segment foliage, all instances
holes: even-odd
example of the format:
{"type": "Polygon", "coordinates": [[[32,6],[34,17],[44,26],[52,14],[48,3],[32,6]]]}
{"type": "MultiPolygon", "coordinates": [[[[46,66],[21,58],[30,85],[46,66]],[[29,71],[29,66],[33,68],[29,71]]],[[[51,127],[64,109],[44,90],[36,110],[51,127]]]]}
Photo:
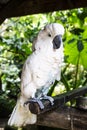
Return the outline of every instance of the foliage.
{"type": "MultiPolygon", "coordinates": [[[[9,109],[12,109],[14,105],[20,90],[20,77],[23,64],[26,59],[32,52],[32,44],[33,40],[36,36],[39,31],[45,24],[54,22],[58,22],[63,24],[65,28],[65,34],[63,38],[64,43],[64,47],[65,59],[64,58],[65,65],[63,68],[61,82],[65,87],[62,91],[68,91],[77,87],[82,87],[80,86],[86,85],[87,81],[87,43],[86,45],[87,39],[87,8],[82,8],[78,9],[70,10],[54,12],[51,13],[34,15],[22,17],[7,19],[5,21],[0,27],[0,95],[1,93],[0,100],[0,105],[2,105],[2,99],[5,106],[9,106],[10,103],[12,107],[9,109]]],[[[52,93],[54,89],[53,87],[51,93],[52,93]]],[[[7,108],[2,107],[5,109],[7,108]]],[[[1,108],[0,111],[2,111],[1,108]]]]}

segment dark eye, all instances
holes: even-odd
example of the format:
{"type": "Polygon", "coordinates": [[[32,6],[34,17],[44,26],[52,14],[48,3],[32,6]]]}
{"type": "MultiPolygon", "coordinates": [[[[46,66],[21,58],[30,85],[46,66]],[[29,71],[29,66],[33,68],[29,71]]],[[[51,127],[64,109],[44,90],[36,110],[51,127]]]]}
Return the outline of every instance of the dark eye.
{"type": "Polygon", "coordinates": [[[48,36],[51,37],[51,34],[49,32],[48,36]]]}

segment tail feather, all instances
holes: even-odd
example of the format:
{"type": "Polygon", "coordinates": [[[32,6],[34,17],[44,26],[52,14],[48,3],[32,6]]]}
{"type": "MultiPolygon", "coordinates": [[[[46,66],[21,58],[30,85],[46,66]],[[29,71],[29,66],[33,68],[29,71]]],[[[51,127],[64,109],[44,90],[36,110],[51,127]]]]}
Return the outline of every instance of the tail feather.
{"type": "Polygon", "coordinates": [[[14,117],[16,110],[17,106],[17,104],[14,108],[10,118],[8,121],[8,125],[12,126],[14,121],[14,117]]]}
{"type": "Polygon", "coordinates": [[[37,118],[35,114],[33,114],[29,111],[29,107],[28,106],[24,106],[21,102],[22,101],[18,100],[16,105],[15,108],[14,108],[10,118],[8,121],[8,125],[13,126],[18,126],[16,127],[25,126],[27,124],[34,124],[35,123],[37,118]]]}

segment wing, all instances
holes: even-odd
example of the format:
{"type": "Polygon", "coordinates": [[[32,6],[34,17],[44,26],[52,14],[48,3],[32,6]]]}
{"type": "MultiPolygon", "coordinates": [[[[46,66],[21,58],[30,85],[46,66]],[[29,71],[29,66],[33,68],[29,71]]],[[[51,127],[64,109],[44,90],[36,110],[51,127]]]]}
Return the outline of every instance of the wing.
{"type": "Polygon", "coordinates": [[[30,56],[30,58],[29,56],[25,63],[23,67],[21,78],[21,95],[25,97],[27,99],[31,97],[35,97],[36,87],[34,82],[33,81],[32,70],[30,66],[30,61],[31,61],[33,57],[30,56]]]}

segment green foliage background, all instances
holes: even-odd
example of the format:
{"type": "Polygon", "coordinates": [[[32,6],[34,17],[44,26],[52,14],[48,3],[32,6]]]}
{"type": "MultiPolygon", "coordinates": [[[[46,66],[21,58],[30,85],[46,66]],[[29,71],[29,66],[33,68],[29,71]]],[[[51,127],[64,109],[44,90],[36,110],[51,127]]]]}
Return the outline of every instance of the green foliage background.
{"type": "MultiPolygon", "coordinates": [[[[65,59],[64,60],[65,64],[62,71],[62,75],[61,80],[59,84],[63,84],[61,85],[65,87],[62,91],[61,89],[62,92],[67,91],[74,89],[78,87],[81,87],[87,84],[87,8],[82,8],[78,9],[70,10],[54,12],[45,14],[31,15],[29,16],[6,19],[2,25],[0,27],[0,107],[0,117],[7,117],[11,112],[15,104],[18,94],[20,91],[20,80],[22,67],[26,59],[32,52],[32,44],[33,40],[36,36],[41,28],[48,23],[50,23],[54,22],[63,24],[65,28],[65,34],[63,38],[65,59]]],[[[56,93],[52,94],[55,95],[55,94],[56,93]]]]}

